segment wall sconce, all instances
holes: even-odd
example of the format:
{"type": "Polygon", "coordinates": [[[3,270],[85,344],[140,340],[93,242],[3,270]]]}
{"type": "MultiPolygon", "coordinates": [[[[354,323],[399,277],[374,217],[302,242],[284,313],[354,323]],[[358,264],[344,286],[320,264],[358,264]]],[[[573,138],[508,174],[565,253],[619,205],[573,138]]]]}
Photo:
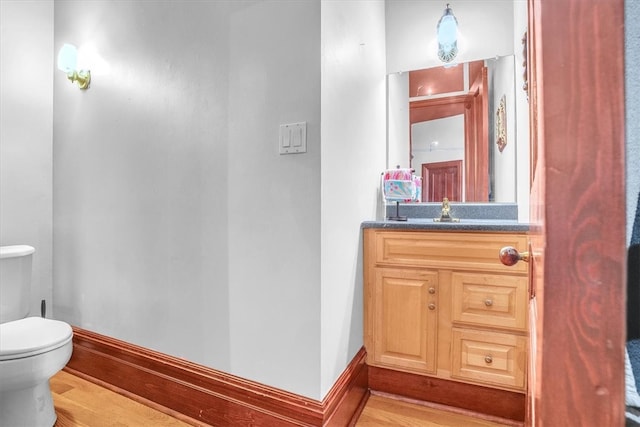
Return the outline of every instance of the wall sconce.
{"type": "Polygon", "coordinates": [[[77,70],[78,60],[78,49],[74,46],[70,44],[64,44],[58,54],[57,65],[59,69],[67,74],[67,78],[72,82],[77,82],[79,89],[87,89],[91,81],[91,75],[89,70],[77,70]]]}
{"type": "Polygon", "coordinates": [[[437,27],[438,53],[438,57],[442,62],[449,63],[457,56],[458,50],[457,42],[458,36],[458,24],[457,20],[448,4],[442,16],[438,22],[437,27]]]}

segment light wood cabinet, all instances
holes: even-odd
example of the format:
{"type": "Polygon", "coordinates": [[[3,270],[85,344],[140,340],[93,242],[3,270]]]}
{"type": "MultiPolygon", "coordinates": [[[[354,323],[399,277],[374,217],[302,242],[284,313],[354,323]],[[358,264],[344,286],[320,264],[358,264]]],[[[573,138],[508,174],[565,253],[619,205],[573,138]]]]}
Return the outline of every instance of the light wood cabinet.
{"type": "Polygon", "coordinates": [[[364,281],[365,343],[369,365],[468,383],[521,392],[525,391],[528,343],[528,300],[529,278],[527,263],[520,263],[508,268],[501,264],[497,256],[503,246],[512,246],[523,252],[527,247],[527,235],[522,233],[398,230],[367,228],[364,232],[364,281]]]}
{"type": "Polygon", "coordinates": [[[374,290],[374,311],[376,315],[373,319],[377,338],[373,344],[373,355],[375,362],[383,365],[396,366],[435,374],[437,327],[437,302],[438,275],[437,271],[425,270],[413,270],[386,268],[380,268],[375,270],[374,290]]]}

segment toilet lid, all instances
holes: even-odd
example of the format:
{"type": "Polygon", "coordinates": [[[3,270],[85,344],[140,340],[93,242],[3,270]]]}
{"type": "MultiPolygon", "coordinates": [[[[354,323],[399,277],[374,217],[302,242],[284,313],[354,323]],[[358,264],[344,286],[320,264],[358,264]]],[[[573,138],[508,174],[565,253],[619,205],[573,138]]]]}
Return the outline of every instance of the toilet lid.
{"type": "Polygon", "coordinates": [[[60,321],[38,317],[30,317],[22,319],[8,322],[0,324],[0,360],[7,360],[21,358],[43,353],[59,347],[70,341],[73,334],[71,327],[67,323],[60,321]]]}

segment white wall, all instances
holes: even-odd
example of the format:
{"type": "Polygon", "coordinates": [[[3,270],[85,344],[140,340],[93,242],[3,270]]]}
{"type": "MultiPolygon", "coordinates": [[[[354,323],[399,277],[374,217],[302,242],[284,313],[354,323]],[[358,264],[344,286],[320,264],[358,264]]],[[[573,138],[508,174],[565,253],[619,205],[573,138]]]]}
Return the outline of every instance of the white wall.
{"type": "MultiPolygon", "coordinates": [[[[386,4],[386,52],[387,73],[422,69],[442,65],[437,56],[436,30],[437,24],[445,9],[447,2],[436,1],[388,0],[386,4]]],[[[459,0],[450,4],[459,25],[459,39],[458,43],[459,53],[455,61],[459,63],[499,56],[513,55],[513,2],[503,0],[459,0]]],[[[522,2],[526,4],[526,0],[517,0],[522,2]]]]}
{"type": "Polygon", "coordinates": [[[1,0],[0,5],[0,245],[28,244],[35,247],[31,295],[31,315],[39,315],[41,298],[47,301],[47,316],[52,315],[52,191],[51,185],[52,167],[52,130],[53,94],[51,78],[53,58],[53,2],[46,0],[21,1],[1,0]]]}
{"type": "Polygon", "coordinates": [[[319,398],[320,342],[320,156],[320,2],[266,1],[241,10],[231,16],[230,40],[228,169],[229,173],[228,237],[231,373],[312,397],[319,398]],[[278,155],[278,124],[307,121],[307,154],[278,155]]]}
{"type": "Polygon", "coordinates": [[[55,50],[65,43],[92,43],[105,65],[95,68],[91,88],[83,92],[70,84],[62,73],[55,74],[54,167],[54,273],[56,312],[63,321],[315,399],[320,394],[320,2],[164,2],[61,1],[55,3],[55,50]],[[307,121],[308,154],[283,156],[278,155],[278,125],[295,121],[307,121]]]}
{"type": "Polygon", "coordinates": [[[321,343],[321,396],[325,395],[363,344],[362,257],[362,240],[360,225],[363,220],[376,218],[381,211],[378,189],[380,174],[385,168],[386,137],[385,126],[386,108],[384,50],[384,2],[377,0],[364,1],[360,0],[342,1],[322,0],[322,139],[321,238],[322,246],[321,343]]]}
{"type": "Polygon", "coordinates": [[[410,146],[407,142],[409,141],[409,122],[410,122],[408,97],[409,91],[409,73],[394,73],[387,76],[388,107],[387,128],[387,160],[386,165],[392,168],[399,165],[403,168],[410,168],[410,146]]]}
{"type": "MultiPolygon", "coordinates": [[[[416,123],[412,124],[412,148],[413,158],[412,165],[415,170],[417,175],[421,176],[422,168],[422,164],[427,163],[448,161],[455,160],[464,160],[464,146],[465,142],[464,127],[464,114],[453,116],[416,123]]],[[[464,182],[464,175],[462,179],[464,182]]]]}
{"type": "Polygon", "coordinates": [[[146,2],[67,1],[55,3],[55,52],[65,43],[91,44],[106,63],[100,67],[92,64],[92,87],[84,92],[68,82],[64,74],[56,70],[54,77],[54,292],[57,316],[74,325],[225,370],[229,368],[228,271],[227,248],[227,120],[226,103],[228,66],[226,26],[206,4],[189,3],[187,7],[171,2],[146,2]]]}
{"type": "Polygon", "coordinates": [[[528,6],[526,0],[514,0],[514,33],[513,37],[515,62],[515,97],[517,118],[516,123],[516,137],[517,145],[516,152],[517,172],[516,179],[517,183],[516,198],[518,205],[518,220],[525,223],[529,222],[529,217],[530,160],[529,103],[527,94],[523,89],[525,71],[524,67],[525,59],[522,39],[528,27],[528,6]]]}
{"type": "Polygon", "coordinates": [[[489,142],[492,153],[494,184],[494,192],[493,196],[495,202],[509,202],[513,203],[516,199],[516,152],[522,148],[516,138],[516,104],[514,80],[514,56],[508,56],[487,62],[489,76],[490,98],[489,102],[490,108],[489,114],[494,118],[489,122],[493,125],[489,132],[489,142]],[[507,144],[501,153],[496,143],[497,135],[495,128],[496,117],[502,96],[505,96],[506,124],[506,134],[507,144]]]}

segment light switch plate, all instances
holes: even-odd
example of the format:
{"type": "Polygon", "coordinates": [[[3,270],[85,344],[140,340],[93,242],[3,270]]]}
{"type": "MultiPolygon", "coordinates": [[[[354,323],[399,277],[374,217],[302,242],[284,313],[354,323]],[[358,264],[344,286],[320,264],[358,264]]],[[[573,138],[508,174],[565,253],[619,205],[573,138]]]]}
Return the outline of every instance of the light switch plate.
{"type": "Polygon", "coordinates": [[[307,151],[306,142],[306,122],[299,122],[301,123],[284,124],[280,125],[279,132],[279,154],[293,154],[304,153],[307,151]]]}

